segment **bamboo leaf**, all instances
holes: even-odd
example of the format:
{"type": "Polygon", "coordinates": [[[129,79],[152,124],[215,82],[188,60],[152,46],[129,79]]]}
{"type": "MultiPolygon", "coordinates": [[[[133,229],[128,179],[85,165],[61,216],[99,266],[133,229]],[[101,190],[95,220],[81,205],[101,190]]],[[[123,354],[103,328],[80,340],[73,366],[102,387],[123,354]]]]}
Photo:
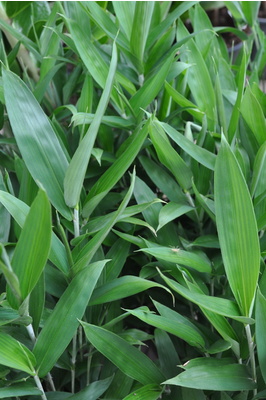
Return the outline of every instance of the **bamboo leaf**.
{"type": "MultiPolygon", "coordinates": [[[[51,215],[50,204],[45,191],[40,189],[38,194],[35,199],[26,218],[24,225],[12,258],[12,267],[19,280],[21,293],[21,299],[23,302],[31,292],[38,281],[45,265],[50,251],[51,237],[52,230],[51,221],[51,215]]],[[[12,293],[8,290],[8,301],[15,308],[19,306],[12,293]]]]}
{"type": "Polygon", "coordinates": [[[211,273],[211,266],[210,262],[207,257],[203,257],[195,253],[190,252],[179,249],[170,248],[159,246],[160,247],[148,248],[143,248],[137,251],[142,251],[155,257],[158,259],[169,262],[177,264],[185,265],[193,268],[201,272],[206,272],[211,273]]]}
{"type": "Polygon", "coordinates": [[[35,359],[33,355],[27,347],[10,336],[0,331],[0,364],[16,369],[23,371],[30,375],[35,375],[34,367],[36,363],[35,359]]]}
{"type": "Polygon", "coordinates": [[[249,324],[255,322],[250,318],[244,317],[240,315],[240,311],[236,303],[232,301],[227,299],[210,296],[205,295],[197,292],[193,292],[171,279],[167,277],[160,272],[161,276],[171,289],[175,291],[185,298],[193,302],[199,306],[211,311],[220,315],[226,316],[241,322],[249,324]]]}
{"type": "Polygon", "coordinates": [[[33,352],[36,358],[37,363],[38,375],[41,377],[45,376],[52,368],[66,348],[71,340],[78,326],[78,319],[82,318],[98,279],[104,267],[108,260],[102,260],[94,263],[81,270],[73,279],[59,300],[50,316],[46,322],[42,330],[37,339],[33,352]]]}
{"type": "Polygon", "coordinates": [[[260,266],[260,249],[258,237],[256,220],[252,203],[248,188],[239,165],[233,153],[223,137],[221,148],[218,155],[215,170],[214,186],[216,218],[218,232],[225,270],[227,275],[230,286],[243,315],[249,316],[252,309],[252,304],[254,299],[260,266]]]}
{"type": "Polygon", "coordinates": [[[65,193],[65,198],[66,202],[70,207],[74,207],[78,204],[88,164],[101,121],[109,101],[117,64],[117,50],[114,42],[112,57],[109,71],[104,89],[93,120],[87,132],[78,147],[73,157],[67,170],[64,183],[65,193]]]}
{"type": "Polygon", "coordinates": [[[83,322],[81,322],[85,333],[88,339],[95,348],[99,351],[122,371],[126,375],[136,380],[144,385],[151,384],[160,384],[164,379],[163,375],[151,360],[141,352],[129,344],[123,339],[111,332],[100,327],[83,322]]]}
{"type": "Polygon", "coordinates": [[[148,132],[148,122],[139,130],[138,128],[124,143],[125,149],[122,153],[112,165],[108,169],[98,180],[96,184],[91,188],[90,192],[85,201],[83,212],[84,217],[88,217],[93,211],[99,203],[124,174],[129,167],[132,163],[140,150],[143,143],[147,136],[148,132]]]}
{"type": "Polygon", "coordinates": [[[255,316],[256,320],[256,326],[255,324],[256,332],[256,340],[257,350],[260,368],[264,381],[265,383],[266,381],[266,357],[265,340],[266,318],[266,300],[264,296],[261,292],[262,291],[258,290],[256,300],[255,316]]]}
{"type": "Polygon", "coordinates": [[[177,376],[164,382],[164,384],[176,385],[184,387],[205,390],[229,391],[250,390],[256,388],[256,384],[251,378],[248,373],[247,367],[244,365],[226,363],[222,360],[210,358],[201,358],[190,361],[184,366],[186,370],[177,376]],[[199,361],[198,365],[189,367],[190,363],[197,360],[199,361]]]}
{"type": "Polygon", "coordinates": [[[155,122],[161,125],[167,134],[186,152],[193,158],[200,163],[209,169],[214,170],[216,158],[216,155],[205,149],[195,144],[190,140],[169,125],[165,123],[161,122],[155,122]]]}
{"type": "Polygon", "coordinates": [[[169,222],[193,210],[193,207],[184,204],[180,204],[173,202],[169,202],[162,208],[159,214],[159,224],[157,230],[157,231],[167,224],[169,222]]]}
{"type": "Polygon", "coordinates": [[[71,213],[65,203],[63,195],[63,182],[68,163],[67,159],[49,120],[43,111],[31,92],[22,80],[16,75],[9,71],[3,70],[3,81],[6,106],[9,118],[16,141],[28,169],[35,181],[40,183],[46,191],[50,201],[59,212],[68,220],[72,219],[71,213]]]}
{"type": "Polygon", "coordinates": [[[0,399],[6,399],[12,397],[12,398],[20,396],[39,396],[43,393],[37,388],[35,383],[27,381],[26,381],[22,383],[16,383],[6,387],[1,387],[0,395],[0,399]]]}
{"type": "Polygon", "coordinates": [[[106,226],[102,229],[91,239],[87,245],[85,245],[78,255],[77,260],[73,267],[73,270],[75,273],[89,264],[92,258],[104,240],[119,218],[122,213],[125,209],[132,195],[135,182],[135,171],[134,169],[131,179],[131,184],[127,193],[117,210],[113,215],[106,226]]]}
{"type": "Polygon", "coordinates": [[[135,57],[138,61],[137,67],[142,74],[143,72],[143,60],[146,43],[150,28],[154,6],[154,1],[143,1],[141,2],[136,2],[135,7],[133,21],[133,27],[131,31],[130,44],[130,49],[133,56],[133,63],[135,57]]]}
{"type": "Polygon", "coordinates": [[[257,141],[260,146],[264,144],[266,139],[266,123],[264,114],[261,106],[259,102],[253,93],[251,88],[252,87],[248,86],[245,91],[244,95],[242,99],[240,110],[243,117],[249,127],[253,133],[257,141]]]}
{"type": "Polygon", "coordinates": [[[148,324],[155,327],[174,335],[182,339],[191,345],[202,349],[205,348],[205,342],[203,337],[201,333],[192,324],[188,324],[184,317],[178,315],[179,319],[178,321],[174,318],[170,319],[163,316],[158,316],[153,313],[148,309],[138,308],[140,309],[130,310],[126,309],[126,311],[148,324]]]}
{"type": "Polygon", "coordinates": [[[155,282],[149,281],[138,277],[132,276],[124,276],[118,278],[103,285],[95,289],[90,301],[90,305],[102,304],[124,298],[140,292],[145,291],[149,289],[154,287],[158,287],[168,291],[171,295],[171,292],[162,285],[155,282]]]}
{"type": "Polygon", "coordinates": [[[70,400],[98,400],[102,395],[109,387],[113,380],[113,376],[110,377],[102,380],[100,380],[96,381],[89,384],[89,385],[79,392],[67,398],[70,400]]]}
{"type": "Polygon", "coordinates": [[[192,176],[191,171],[179,154],[174,150],[160,125],[155,122],[152,122],[149,127],[149,133],[153,144],[156,150],[158,157],[162,164],[166,166],[172,173],[175,177],[177,181],[183,189],[189,189],[191,186],[191,182],[192,176]]]}
{"type": "Polygon", "coordinates": [[[148,384],[150,385],[146,385],[143,387],[134,391],[124,398],[123,400],[157,400],[162,392],[162,387],[161,389],[158,385],[148,384]]]}
{"type": "MultiPolygon", "coordinates": [[[[12,216],[21,228],[24,226],[25,221],[30,209],[29,206],[9,193],[0,190],[0,201],[12,216]]],[[[67,274],[69,269],[66,252],[64,247],[62,243],[54,233],[52,233],[51,248],[49,258],[64,274],[67,274]]]]}

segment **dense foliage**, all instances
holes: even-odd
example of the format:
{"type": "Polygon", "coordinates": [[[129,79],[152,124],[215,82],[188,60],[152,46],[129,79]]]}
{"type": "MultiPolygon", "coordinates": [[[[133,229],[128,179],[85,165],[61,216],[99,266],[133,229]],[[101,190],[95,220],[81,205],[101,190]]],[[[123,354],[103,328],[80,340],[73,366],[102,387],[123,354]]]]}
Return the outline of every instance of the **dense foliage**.
{"type": "Polygon", "coordinates": [[[193,400],[244,400],[266,398],[266,276],[264,262],[266,251],[265,231],[266,223],[266,96],[260,88],[266,62],[266,39],[257,17],[262,2],[216,2],[232,17],[233,25],[213,27],[205,8],[209,4],[195,1],[175,2],[93,2],[6,2],[2,1],[0,11],[2,73],[0,80],[0,219],[0,290],[0,398],[22,399],[125,400],[193,400]]]}

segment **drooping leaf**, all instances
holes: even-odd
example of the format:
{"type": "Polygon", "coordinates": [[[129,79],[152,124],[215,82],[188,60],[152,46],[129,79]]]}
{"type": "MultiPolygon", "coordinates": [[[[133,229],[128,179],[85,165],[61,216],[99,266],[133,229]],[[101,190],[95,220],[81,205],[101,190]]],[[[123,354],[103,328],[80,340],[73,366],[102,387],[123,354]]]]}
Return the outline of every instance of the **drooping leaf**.
{"type": "Polygon", "coordinates": [[[81,322],[87,337],[91,344],[115,365],[125,374],[136,380],[144,385],[151,384],[160,384],[164,379],[162,374],[160,371],[150,359],[137,349],[126,342],[126,341],[115,334],[107,330],[100,327],[83,322],[81,322]]]}
{"type": "Polygon", "coordinates": [[[34,367],[36,363],[35,358],[28,348],[18,341],[10,336],[0,331],[0,364],[16,369],[23,371],[30,375],[35,375],[34,367]]]}
{"type": "Polygon", "coordinates": [[[210,358],[203,358],[190,361],[184,366],[185,371],[175,377],[164,382],[166,384],[175,385],[190,388],[206,390],[229,391],[250,390],[256,388],[256,383],[251,378],[245,365],[226,363],[222,360],[210,358]],[[196,360],[200,362],[196,364],[192,362],[196,360]]]}

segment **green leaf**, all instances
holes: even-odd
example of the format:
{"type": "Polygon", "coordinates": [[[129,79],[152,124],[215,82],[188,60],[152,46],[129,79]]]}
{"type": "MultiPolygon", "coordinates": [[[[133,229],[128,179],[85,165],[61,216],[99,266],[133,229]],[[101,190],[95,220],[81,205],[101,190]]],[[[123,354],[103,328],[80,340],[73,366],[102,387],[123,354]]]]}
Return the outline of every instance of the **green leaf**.
{"type": "Polygon", "coordinates": [[[117,52],[116,45],[114,42],[112,57],[109,71],[104,89],[100,100],[93,120],[88,130],[79,145],[73,157],[67,170],[64,183],[65,193],[65,198],[66,202],[70,207],[74,207],[78,204],[87,168],[96,137],[104,114],[108,104],[113,84],[117,62],[117,52]]]}
{"type": "Polygon", "coordinates": [[[56,209],[68,220],[72,219],[71,213],[64,200],[63,191],[63,182],[68,163],[64,152],[54,131],[50,122],[31,92],[22,80],[16,75],[9,71],[3,70],[3,81],[6,105],[9,118],[16,141],[27,167],[35,181],[40,183],[42,187],[46,190],[49,199],[56,209]]]}
{"type": "Polygon", "coordinates": [[[202,122],[204,114],[205,113],[200,110],[199,110],[197,106],[184,96],[176,90],[167,82],[165,82],[165,88],[167,92],[178,105],[179,106],[186,109],[191,115],[195,117],[195,119],[201,122],[202,122]]]}
{"type": "Polygon", "coordinates": [[[79,392],[67,398],[70,400],[98,400],[102,395],[109,387],[113,380],[113,376],[110,377],[105,379],[90,383],[89,385],[79,392]]]}
{"type": "Polygon", "coordinates": [[[180,204],[173,202],[169,202],[162,208],[159,214],[159,224],[157,230],[157,231],[167,224],[169,222],[193,210],[193,207],[190,206],[185,204],[180,204]]]}
{"type": "Polygon", "coordinates": [[[98,279],[104,267],[108,260],[102,260],[94,263],[81,270],[73,279],[59,300],[50,316],[46,322],[42,330],[37,339],[33,352],[36,358],[37,363],[38,375],[41,377],[45,376],[52,368],[66,348],[71,340],[78,326],[78,319],[82,318],[98,279]]]}
{"type": "MultiPolygon", "coordinates": [[[[19,280],[21,293],[21,300],[24,301],[31,292],[38,281],[47,261],[48,256],[50,251],[51,237],[52,232],[50,203],[45,192],[40,189],[38,194],[31,207],[26,219],[12,258],[12,267],[19,280]]],[[[19,306],[10,290],[8,292],[8,301],[15,308],[19,306]]]]}
{"type": "Polygon", "coordinates": [[[150,281],[134,276],[124,276],[118,278],[99,287],[95,289],[90,301],[90,305],[101,304],[113,301],[127,297],[140,292],[148,290],[149,288],[158,287],[168,291],[170,294],[171,292],[162,285],[155,282],[150,281]]]}
{"type": "Polygon", "coordinates": [[[168,139],[161,126],[155,122],[152,122],[149,127],[149,133],[153,144],[156,150],[159,159],[161,163],[167,167],[172,173],[177,181],[183,189],[190,189],[191,185],[192,174],[190,169],[184,161],[171,145],[168,139]]]}
{"type": "MultiPolygon", "coordinates": [[[[187,71],[187,81],[194,98],[199,109],[205,113],[207,117],[210,129],[214,129],[217,117],[216,114],[216,102],[214,89],[210,74],[204,59],[200,51],[196,45],[194,39],[191,39],[184,44],[182,48],[181,60],[192,65],[187,71]],[[207,92],[209,96],[205,96],[207,92]]],[[[179,20],[177,31],[177,40],[183,39],[190,34],[189,33],[181,20],[179,20]]]]}
{"type": "Polygon", "coordinates": [[[256,383],[251,378],[248,373],[247,367],[245,365],[237,364],[225,364],[224,360],[209,358],[202,358],[198,359],[195,359],[184,365],[185,371],[173,378],[168,380],[163,384],[175,385],[190,388],[206,390],[227,391],[251,390],[256,388],[256,383]],[[190,364],[197,360],[198,362],[196,365],[190,366],[190,364]]]}
{"type": "Polygon", "coordinates": [[[137,349],[115,334],[100,327],[83,322],[81,322],[88,340],[90,341],[93,346],[114,364],[126,375],[136,380],[144,385],[151,384],[160,384],[164,379],[164,377],[160,371],[150,359],[137,349]]]}
{"type": "Polygon", "coordinates": [[[0,332],[0,364],[7,366],[11,368],[17,369],[33,376],[35,373],[34,367],[36,363],[35,359],[33,355],[27,347],[10,336],[4,333],[0,332]]]}
{"type": "Polygon", "coordinates": [[[0,399],[6,399],[11,397],[28,396],[40,396],[42,393],[36,386],[34,382],[24,381],[26,382],[12,384],[5,387],[1,387],[0,394],[0,399]]]}
{"type": "Polygon", "coordinates": [[[253,93],[251,88],[252,87],[248,86],[245,91],[244,95],[242,99],[240,110],[243,117],[250,129],[253,133],[257,141],[260,146],[264,144],[266,139],[266,123],[265,118],[262,107],[257,99],[253,93]]]}
{"type": "Polygon", "coordinates": [[[133,20],[132,16],[134,15],[135,9],[135,4],[137,3],[130,1],[131,2],[117,1],[113,1],[112,3],[115,13],[117,19],[118,19],[121,29],[125,34],[128,40],[129,41],[130,41],[133,24],[133,20]]]}
{"type": "Polygon", "coordinates": [[[126,309],[126,311],[148,324],[155,327],[163,330],[182,339],[191,345],[202,349],[205,348],[205,342],[202,335],[191,322],[190,325],[188,320],[177,313],[174,314],[174,318],[168,318],[163,316],[159,316],[153,313],[145,307],[145,309],[141,308],[133,310],[126,309]]]}
{"type": "Polygon", "coordinates": [[[142,112],[139,108],[145,109],[155,98],[159,92],[162,88],[171,66],[174,61],[174,54],[172,53],[167,57],[159,67],[157,71],[150,78],[145,81],[143,85],[131,98],[129,102],[134,111],[136,115],[140,115],[142,112]]]}
{"type": "Polygon", "coordinates": [[[180,249],[163,247],[162,245],[158,247],[150,248],[143,248],[139,250],[151,255],[160,260],[161,260],[177,264],[185,265],[190,267],[196,269],[197,271],[211,273],[211,266],[210,262],[206,256],[206,258],[194,253],[186,251],[180,249]]]}
{"type": "Polygon", "coordinates": [[[133,23],[131,32],[130,43],[130,49],[133,56],[133,63],[136,57],[138,61],[137,67],[140,73],[143,73],[143,62],[144,54],[146,43],[150,28],[154,6],[154,1],[144,1],[140,2],[136,2],[135,7],[133,19],[133,23]]]}
{"type": "Polygon", "coordinates": [[[266,299],[259,289],[258,290],[256,300],[255,312],[256,324],[255,326],[256,330],[256,338],[257,352],[259,361],[260,369],[265,383],[266,381],[266,357],[265,340],[266,318],[266,299]]]}
{"type": "Polygon", "coordinates": [[[240,315],[239,309],[236,303],[230,300],[224,298],[220,298],[212,296],[208,296],[197,292],[192,291],[188,289],[171,279],[167,277],[160,272],[161,276],[171,289],[172,289],[188,300],[207,310],[211,311],[217,314],[229,317],[238,321],[249,324],[255,322],[250,318],[244,317],[240,315]]]}
{"type": "Polygon", "coordinates": [[[124,400],[157,400],[162,392],[162,388],[157,385],[151,384],[149,384],[139,389],[135,390],[123,399],[124,400]]]}
{"type": "MultiPolygon", "coordinates": [[[[20,200],[16,198],[12,195],[6,192],[0,190],[0,201],[12,216],[21,228],[24,226],[25,221],[30,209],[30,207],[20,200]]],[[[49,258],[63,273],[67,274],[69,268],[65,249],[62,243],[54,233],[52,233],[51,249],[50,251],[49,258]]]]}
{"type": "Polygon", "coordinates": [[[147,136],[148,132],[147,122],[141,129],[137,129],[124,143],[125,149],[122,153],[117,159],[99,179],[96,183],[91,189],[85,201],[83,212],[83,216],[86,217],[90,216],[90,215],[99,203],[106,195],[111,189],[125,173],[134,160],[140,150],[143,143],[147,136]]]}
{"type": "Polygon", "coordinates": [[[187,153],[193,158],[200,163],[213,171],[215,167],[216,155],[205,149],[197,145],[169,125],[160,121],[156,122],[161,125],[165,131],[171,138],[175,142],[187,153]]]}
{"type": "Polygon", "coordinates": [[[218,155],[215,169],[214,186],[216,218],[218,232],[225,270],[229,283],[243,315],[249,316],[251,312],[257,284],[260,265],[260,249],[255,215],[249,191],[240,167],[233,153],[223,137],[221,148],[218,155]]]}
{"type": "Polygon", "coordinates": [[[83,248],[77,256],[77,260],[73,266],[73,270],[75,273],[89,264],[94,255],[110,231],[118,220],[121,215],[125,209],[132,195],[135,182],[135,171],[134,169],[131,179],[131,184],[127,193],[117,210],[112,216],[112,217],[108,222],[105,227],[100,230],[83,248]]]}

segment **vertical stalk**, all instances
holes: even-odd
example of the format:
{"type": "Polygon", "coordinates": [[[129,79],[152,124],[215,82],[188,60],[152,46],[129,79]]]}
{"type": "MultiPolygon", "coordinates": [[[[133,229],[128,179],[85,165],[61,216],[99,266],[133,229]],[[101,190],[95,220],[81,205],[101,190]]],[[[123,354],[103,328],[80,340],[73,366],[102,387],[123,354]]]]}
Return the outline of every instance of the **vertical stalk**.
{"type": "MultiPolygon", "coordinates": [[[[256,382],[257,382],[256,368],[255,355],[254,348],[254,344],[251,332],[250,325],[246,325],[245,327],[248,344],[250,358],[252,377],[255,383],[256,382]]],[[[253,393],[255,397],[257,393],[257,389],[254,389],[253,393]]]]}
{"type": "Polygon", "coordinates": [[[43,389],[43,387],[39,377],[37,376],[39,375],[35,375],[34,378],[36,385],[41,392],[42,392],[41,396],[42,400],[47,400],[47,398],[43,389]]]}
{"type": "MultiPolygon", "coordinates": [[[[72,352],[71,365],[72,363],[71,370],[71,389],[72,393],[75,393],[75,367],[77,352],[77,332],[76,330],[72,343],[72,352]]],[[[75,238],[80,236],[79,217],[79,210],[78,203],[74,209],[73,226],[74,224],[74,236],[75,238]]]]}

